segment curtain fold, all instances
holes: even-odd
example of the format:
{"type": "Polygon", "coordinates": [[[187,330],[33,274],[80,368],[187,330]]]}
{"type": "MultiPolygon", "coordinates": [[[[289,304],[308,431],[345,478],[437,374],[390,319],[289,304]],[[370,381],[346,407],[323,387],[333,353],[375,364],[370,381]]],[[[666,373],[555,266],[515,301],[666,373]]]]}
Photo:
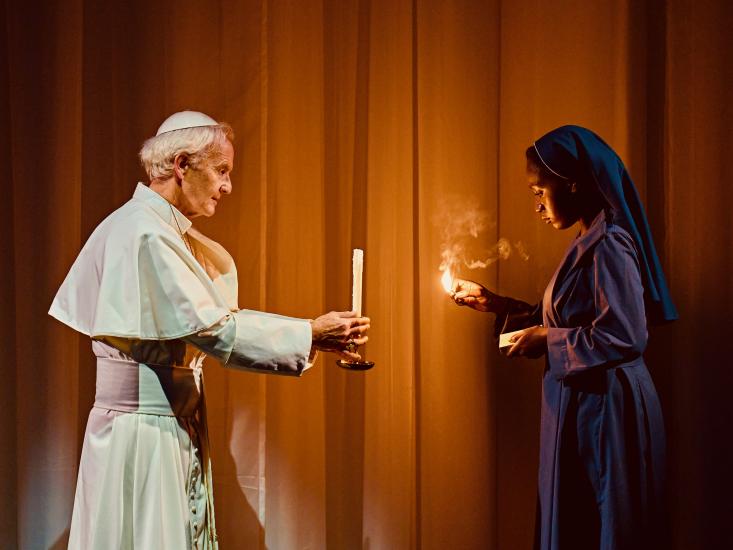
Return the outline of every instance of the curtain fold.
{"type": "Polygon", "coordinates": [[[733,47],[727,30],[733,22],[733,5],[726,2],[673,0],[667,3],[666,93],[664,173],[668,197],[665,214],[667,270],[681,312],[680,321],[665,329],[659,336],[654,355],[662,360],[674,358],[672,371],[661,365],[655,372],[663,385],[670,443],[669,476],[678,483],[670,488],[670,499],[683,499],[688,505],[671,505],[670,521],[674,541],[682,547],[723,547],[733,545],[733,534],[720,528],[727,523],[726,504],[733,488],[733,480],[725,467],[733,462],[733,449],[728,438],[731,422],[728,391],[732,378],[726,343],[729,339],[727,317],[733,309],[733,286],[730,274],[733,267],[733,226],[726,198],[730,135],[733,117],[730,106],[733,68],[730,63],[733,47]],[[697,503],[698,512],[690,513],[690,503],[697,503]]]}
{"type": "MultiPolygon", "coordinates": [[[[326,268],[323,274],[325,308],[331,310],[350,309],[350,250],[356,247],[364,249],[366,245],[366,136],[368,105],[365,89],[368,81],[370,15],[368,2],[360,0],[324,2],[323,12],[324,152],[324,243],[326,268]]],[[[364,509],[364,493],[363,480],[365,464],[364,441],[365,412],[364,407],[365,375],[334,368],[333,358],[324,358],[325,371],[323,395],[325,406],[326,548],[359,548],[362,544],[364,509]]],[[[368,280],[364,290],[365,304],[369,303],[368,280]]]]}
{"type": "Polygon", "coordinates": [[[414,114],[412,70],[413,50],[412,24],[414,6],[408,2],[377,0],[370,3],[369,32],[369,66],[367,127],[365,278],[367,289],[365,311],[374,321],[370,332],[369,357],[378,365],[365,378],[364,409],[365,413],[363,497],[364,503],[362,541],[365,548],[382,548],[388,545],[407,549],[416,543],[416,509],[415,402],[414,379],[415,368],[414,265],[414,184],[412,131],[414,114]]]}
{"type": "MultiPolygon", "coordinates": [[[[2,369],[3,382],[0,386],[0,402],[4,404],[5,419],[0,424],[0,441],[6,442],[5,447],[9,452],[0,453],[0,490],[6,497],[0,505],[0,533],[10,541],[17,541],[16,505],[17,501],[16,482],[17,460],[16,446],[17,436],[16,421],[16,363],[15,336],[16,332],[14,268],[9,267],[0,271],[0,301],[3,305],[0,315],[0,330],[6,339],[4,350],[4,365],[2,369]]],[[[3,84],[0,88],[0,126],[5,130],[0,133],[0,162],[2,178],[6,183],[6,200],[0,202],[0,230],[5,237],[0,242],[0,256],[6,259],[8,266],[14,265],[15,245],[13,215],[13,176],[12,169],[10,96],[9,79],[9,41],[4,39],[0,41],[0,80],[3,84]]],[[[0,10],[0,29],[8,29],[9,23],[4,4],[0,10]]]]}
{"type": "Polygon", "coordinates": [[[524,150],[534,138],[563,123],[586,124],[604,137],[622,155],[648,207],[652,228],[682,319],[652,332],[648,359],[665,411],[669,443],[672,548],[708,548],[726,542],[724,498],[730,493],[727,392],[732,378],[723,346],[733,293],[730,277],[733,229],[724,197],[729,127],[733,10],[728,2],[708,0],[562,2],[446,0],[257,0],[103,3],[88,0],[54,3],[8,0],[0,8],[0,157],[7,188],[0,209],[5,269],[0,271],[0,325],[3,335],[0,435],[5,449],[0,460],[0,535],[10,548],[65,548],[81,441],[94,390],[95,365],[88,341],[45,315],[52,297],[91,230],[127,198],[144,175],[135,158],[140,145],[169,113],[191,107],[231,123],[236,131],[234,189],[213,218],[193,223],[233,253],[240,277],[240,306],[307,318],[350,307],[351,250],[365,248],[364,311],[373,321],[366,356],[377,364],[368,373],[343,372],[326,353],[300,380],[234,372],[208,362],[206,378],[219,536],[223,548],[334,549],[531,548],[534,525],[541,361],[509,361],[496,352],[491,317],[453,306],[439,284],[442,253],[453,250],[459,274],[519,299],[538,301],[572,233],[551,231],[536,221],[524,174],[524,150]],[[464,260],[481,260],[486,266],[472,270],[464,260]]]}
{"type": "MultiPolygon", "coordinates": [[[[455,307],[439,285],[441,252],[453,244],[465,246],[478,258],[499,240],[497,220],[498,167],[499,2],[452,1],[446,2],[417,2],[415,19],[416,47],[414,66],[416,118],[413,137],[416,148],[416,193],[413,200],[418,211],[416,233],[418,324],[417,338],[416,397],[419,547],[426,549],[496,547],[496,459],[494,371],[499,360],[492,337],[493,327],[490,316],[455,307]],[[473,239],[465,227],[454,223],[463,216],[472,216],[463,221],[485,227],[473,239]]],[[[464,265],[456,266],[462,276],[481,279],[487,286],[496,287],[496,264],[472,272],[464,265]]]]}
{"type": "Polygon", "coordinates": [[[65,274],[80,244],[81,203],[82,135],[81,51],[83,22],[81,2],[69,2],[63,9],[30,2],[22,6],[8,5],[6,27],[8,79],[4,84],[9,92],[10,178],[12,182],[12,210],[7,219],[12,221],[13,256],[7,260],[4,277],[12,277],[14,309],[3,306],[4,315],[12,314],[15,327],[15,363],[3,367],[14,371],[8,379],[15,381],[14,413],[7,419],[14,422],[16,438],[8,447],[14,455],[15,501],[9,504],[8,515],[16,520],[18,547],[59,547],[64,543],[69,522],[83,424],[78,384],[80,373],[78,338],[43,318],[53,291],[65,274]],[[42,36],[44,47],[36,47],[42,36]]]}

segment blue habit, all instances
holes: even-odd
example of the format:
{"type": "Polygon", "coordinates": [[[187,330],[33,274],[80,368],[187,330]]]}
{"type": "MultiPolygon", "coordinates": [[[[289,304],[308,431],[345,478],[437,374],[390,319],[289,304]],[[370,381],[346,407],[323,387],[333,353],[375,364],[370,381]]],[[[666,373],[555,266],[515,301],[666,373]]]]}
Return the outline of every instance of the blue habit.
{"type": "Polygon", "coordinates": [[[634,244],[625,229],[608,223],[602,211],[587,232],[572,243],[549,284],[540,305],[534,306],[508,298],[506,310],[497,317],[497,329],[506,332],[543,323],[548,329],[548,355],[543,380],[538,487],[538,518],[536,548],[544,550],[595,549],[610,550],[659,547],[665,449],[663,420],[657,394],[642,357],[647,339],[646,320],[640,272],[634,244]]]}
{"type": "Polygon", "coordinates": [[[622,161],[604,141],[591,131],[577,126],[564,126],[545,135],[533,145],[546,168],[561,179],[598,187],[606,203],[587,231],[572,242],[548,285],[540,305],[533,305],[507,298],[504,310],[496,315],[496,334],[542,324],[548,328],[546,366],[543,377],[536,546],[539,550],[623,550],[667,547],[663,518],[665,444],[663,420],[658,397],[642,356],[647,344],[647,323],[665,322],[677,318],[640,199],[622,161]]]}

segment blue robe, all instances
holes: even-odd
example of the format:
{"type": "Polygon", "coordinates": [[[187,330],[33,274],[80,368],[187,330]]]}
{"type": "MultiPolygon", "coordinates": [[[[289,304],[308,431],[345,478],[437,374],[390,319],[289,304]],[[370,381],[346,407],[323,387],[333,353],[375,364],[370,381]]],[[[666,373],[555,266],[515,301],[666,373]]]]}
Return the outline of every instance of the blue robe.
{"type": "Polygon", "coordinates": [[[548,329],[546,366],[543,378],[536,548],[543,550],[593,549],[612,550],[660,547],[665,449],[663,421],[657,394],[642,356],[648,339],[642,282],[637,250],[628,231],[608,221],[605,212],[601,212],[586,233],[573,240],[547,288],[541,304],[535,306],[507,298],[506,309],[497,315],[496,332],[506,332],[543,323],[548,329]]]}

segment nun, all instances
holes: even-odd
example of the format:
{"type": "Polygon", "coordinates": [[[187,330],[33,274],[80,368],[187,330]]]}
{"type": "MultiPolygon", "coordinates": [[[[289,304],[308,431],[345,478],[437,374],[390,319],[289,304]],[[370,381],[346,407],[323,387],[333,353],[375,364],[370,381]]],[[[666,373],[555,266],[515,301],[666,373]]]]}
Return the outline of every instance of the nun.
{"type": "Polygon", "coordinates": [[[664,547],[663,511],[665,444],[662,414],[656,390],[644,361],[648,325],[677,319],[639,195],[621,159],[599,136],[586,128],[568,125],[552,130],[526,150],[529,189],[536,196],[536,212],[544,223],[562,231],[577,225],[579,232],[566,251],[538,304],[531,304],[495,294],[473,281],[458,280],[453,298],[457,304],[496,314],[495,335],[517,331],[510,339],[507,357],[545,357],[541,413],[538,506],[535,547],[544,550],[593,549],[611,550],[664,547]]]}
{"type": "Polygon", "coordinates": [[[192,227],[192,218],[214,215],[219,201],[233,191],[230,176],[234,166],[233,130],[201,112],[185,111],[171,115],[142,147],[139,155],[150,182],[138,183],[132,198],[100,223],[84,245],[52,303],[49,314],[75,330],[90,337],[96,360],[96,394],[84,437],[69,539],[69,549],[216,549],[217,545],[203,384],[203,360],[208,355],[230,369],[299,376],[312,365],[317,350],[332,351],[349,360],[359,360],[358,346],[366,343],[369,319],[352,312],[330,312],[311,321],[237,308],[237,270],[227,250],[192,227]]]}

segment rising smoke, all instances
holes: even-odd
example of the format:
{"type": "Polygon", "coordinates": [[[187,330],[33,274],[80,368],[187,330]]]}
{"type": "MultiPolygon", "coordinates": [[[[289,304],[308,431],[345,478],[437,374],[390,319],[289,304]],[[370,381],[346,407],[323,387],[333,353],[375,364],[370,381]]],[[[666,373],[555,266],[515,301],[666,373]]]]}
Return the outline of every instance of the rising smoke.
{"type": "Polygon", "coordinates": [[[440,272],[449,269],[454,276],[464,269],[472,270],[487,267],[499,260],[507,260],[513,253],[526,262],[529,257],[522,242],[516,242],[512,245],[508,239],[502,237],[494,244],[490,244],[487,233],[496,228],[496,222],[490,219],[487,213],[476,206],[476,202],[462,197],[451,197],[442,202],[435,220],[436,225],[441,228],[441,257],[440,272]]]}

